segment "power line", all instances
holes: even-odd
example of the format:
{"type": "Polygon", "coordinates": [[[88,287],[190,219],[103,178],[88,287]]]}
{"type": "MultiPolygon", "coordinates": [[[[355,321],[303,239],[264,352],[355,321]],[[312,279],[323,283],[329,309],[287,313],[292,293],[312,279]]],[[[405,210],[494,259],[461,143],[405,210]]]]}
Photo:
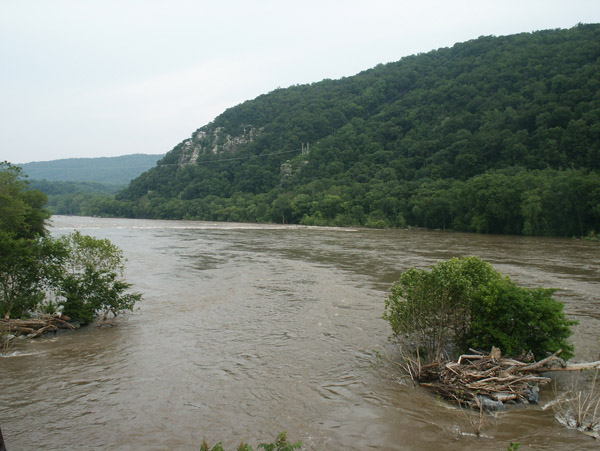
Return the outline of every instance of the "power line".
{"type": "MultiPolygon", "coordinates": [[[[32,169],[29,169],[29,171],[38,172],[43,172],[55,170],[82,170],[89,171],[90,169],[89,167],[81,166],[53,166],[51,167],[36,167],[32,169]]],[[[94,166],[93,170],[118,169],[149,169],[154,166],[150,166],[144,165],[142,166],[94,166]]],[[[29,168],[23,168],[23,171],[27,173],[29,168]]]]}

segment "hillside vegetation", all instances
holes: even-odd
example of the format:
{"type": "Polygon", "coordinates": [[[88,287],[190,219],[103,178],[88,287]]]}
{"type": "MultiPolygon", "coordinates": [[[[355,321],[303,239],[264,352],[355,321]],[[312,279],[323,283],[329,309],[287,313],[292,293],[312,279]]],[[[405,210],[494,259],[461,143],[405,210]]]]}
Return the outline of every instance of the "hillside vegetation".
{"type": "Polygon", "coordinates": [[[85,158],[73,158],[48,161],[41,161],[19,164],[25,174],[31,179],[52,181],[75,182],[90,182],[121,186],[127,185],[133,179],[154,166],[164,155],[133,154],[115,157],[85,158]]]}
{"type": "Polygon", "coordinates": [[[227,221],[258,221],[328,225],[364,225],[374,227],[418,226],[490,233],[579,236],[600,231],[600,25],[580,25],[568,30],[554,30],[500,37],[484,37],[370,69],[352,77],[278,89],[225,111],[172,149],[155,167],[139,176],[113,199],[107,198],[92,205],[87,213],[148,218],[181,218],[227,221]]]}
{"type": "Polygon", "coordinates": [[[76,158],[47,161],[33,162],[20,165],[24,174],[29,177],[28,185],[31,190],[38,190],[46,194],[48,198],[47,208],[54,214],[81,214],[87,211],[90,205],[95,204],[101,199],[117,192],[127,186],[130,181],[155,165],[164,155],[132,154],[115,157],[87,158],[76,158]]]}
{"type": "Polygon", "coordinates": [[[126,183],[117,185],[94,182],[58,181],[49,181],[44,179],[42,180],[28,180],[28,188],[31,190],[38,190],[46,194],[47,198],[46,208],[53,214],[72,215],[82,214],[92,205],[126,187],[126,183]]]}

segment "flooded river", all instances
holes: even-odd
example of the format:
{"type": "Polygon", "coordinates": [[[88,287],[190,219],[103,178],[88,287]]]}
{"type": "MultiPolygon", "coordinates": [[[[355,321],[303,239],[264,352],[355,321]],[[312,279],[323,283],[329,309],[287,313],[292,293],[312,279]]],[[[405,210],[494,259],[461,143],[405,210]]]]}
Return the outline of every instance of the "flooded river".
{"type": "MultiPolygon", "coordinates": [[[[393,354],[395,348],[388,343],[391,328],[381,317],[389,288],[403,270],[411,266],[425,267],[454,256],[478,255],[523,285],[555,287],[569,317],[579,320],[573,339],[578,360],[597,359],[600,348],[600,243],[576,240],[478,235],[415,230],[361,230],[196,222],[53,217],[52,234],[56,236],[74,230],[110,240],[122,248],[127,259],[126,277],[145,298],[132,313],[118,317],[114,327],[91,327],[18,343],[0,359],[0,424],[9,451],[39,449],[198,450],[203,439],[234,449],[242,439],[254,445],[271,440],[284,429],[292,441],[302,440],[306,450],[419,450],[506,449],[511,440],[521,443],[521,449],[597,449],[598,443],[578,432],[563,428],[543,406],[510,409],[485,420],[482,437],[474,437],[468,414],[443,403],[425,389],[402,383],[386,365],[379,363],[373,351],[393,354]]],[[[551,388],[542,392],[542,405],[553,396],[551,388]]]]}

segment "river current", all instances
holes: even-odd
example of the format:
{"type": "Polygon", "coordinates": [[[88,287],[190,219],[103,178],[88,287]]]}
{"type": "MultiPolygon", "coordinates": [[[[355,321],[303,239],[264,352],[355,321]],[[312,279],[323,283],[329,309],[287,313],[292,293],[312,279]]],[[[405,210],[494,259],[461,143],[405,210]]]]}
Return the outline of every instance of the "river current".
{"type": "Polygon", "coordinates": [[[375,354],[394,356],[395,348],[388,340],[390,325],[381,318],[390,286],[408,266],[426,267],[453,256],[477,255],[522,285],[558,288],[556,298],[565,303],[566,315],[579,321],[572,338],[578,360],[597,360],[600,344],[600,243],[578,240],[465,234],[417,230],[378,230],[197,222],[86,218],[53,216],[50,230],[54,237],[75,230],[109,240],[121,247],[127,260],[126,278],[144,298],[133,311],[115,318],[113,327],[90,327],[18,342],[0,357],[0,423],[8,451],[42,449],[65,450],[198,450],[204,438],[211,444],[221,440],[226,449],[233,449],[243,440],[253,445],[272,440],[284,429],[291,441],[303,441],[305,450],[375,450],[506,449],[510,441],[521,443],[521,449],[598,449],[595,440],[557,424],[552,409],[542,409],[554,396],[552,388],[543,389],[540,405],[513,408],[485,418],[481,437],[475,437],[470,414],[437,399],[431,392],[400,380],[394,370],[375,354]]]}

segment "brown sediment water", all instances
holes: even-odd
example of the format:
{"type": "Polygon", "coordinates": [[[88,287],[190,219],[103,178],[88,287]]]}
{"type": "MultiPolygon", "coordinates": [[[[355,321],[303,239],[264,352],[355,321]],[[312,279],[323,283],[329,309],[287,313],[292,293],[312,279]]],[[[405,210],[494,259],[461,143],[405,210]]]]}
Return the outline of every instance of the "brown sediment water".
{"type": "MultiPolygon", "coordinates": [[[[55,217],[50,231],[56,236],[74,230],[110,240],[122,248],[127,259],[126,277],[145,298],[133,312],[116,318],[114,327],[87,327],[30,341],[20,340],[0,358],[0,424],[8,450],[55,449],[198,450],[203,439],[233,449],[243,440],[255,445],[272,439],[284,429],[292,441],[302,440],[306,450],[377,450],[506,449],[510,441],[521,443],[521,449],[597,449],[597,441],[558,425],[551,410],[535,406],[513,408],[486,418],[481,437],[476,437],[468,414],[441,401],[425,389],[400,382],[391,369],[380,363],[374,352],[394,354],[389,325],[381,317],[390,285],[409,266],[425,267],[454,256],[477,255],[522,285],[558,288],[556,298],[565,303],[566,315],[580,322],[572,339],[579,360],[597,359],[600,346],[600,243],[567,239],[480,235],[417,230],[375,230],[197,222],[55,217]]],[[[542,404],[553,396],[551,389],[542,391],[542,404]]]]}

